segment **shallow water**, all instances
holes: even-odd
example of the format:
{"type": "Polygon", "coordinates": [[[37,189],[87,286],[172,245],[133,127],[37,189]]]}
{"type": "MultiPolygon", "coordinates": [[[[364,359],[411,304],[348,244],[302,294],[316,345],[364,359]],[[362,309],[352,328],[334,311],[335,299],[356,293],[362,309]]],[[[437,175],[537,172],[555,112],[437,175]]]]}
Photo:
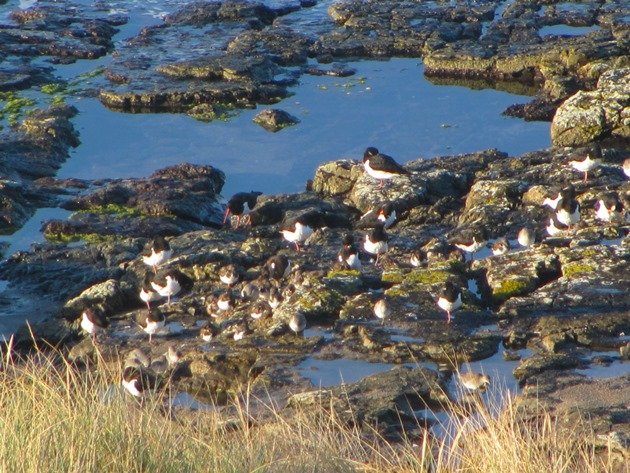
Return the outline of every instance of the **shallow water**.
{"type": "Polygon", "coordinates": [[[571,26],[563,24],[557,24],[559,25],[554,25],[542,27],[539,31],[539,36],[543,37],[547,35],[568,36],[582,36],[594,31],[598,31],[600,27],[596,25],[592,26],[571,26]]]}
{"type": "MultiPolygon", "coordinates": [[[[354,383],[367,376],[387,371],[398,365],[387,363],[371,363],[366,361],[340,358],[341,359],[327,360],[320,359],[309,357],[298,365],[298,371],[305,378],[311,381],[313,386],[324,388],[336,386],[342,384],[349,384],[354,383]]],[[[431,363],[421,363],[417,365],[411,364],[404,365],[410,367],[423,366],[435,369],[435,364],[431,363]]]]}

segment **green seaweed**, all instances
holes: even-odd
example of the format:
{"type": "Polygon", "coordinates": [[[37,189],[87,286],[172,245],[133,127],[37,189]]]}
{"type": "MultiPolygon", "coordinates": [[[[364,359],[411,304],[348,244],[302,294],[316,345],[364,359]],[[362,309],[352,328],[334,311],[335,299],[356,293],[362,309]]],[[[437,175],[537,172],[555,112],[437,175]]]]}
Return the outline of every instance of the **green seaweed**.
{"type": "Polygon", "coordinates": [[[104,235],[93,233],[79,233],[75,234],[55,233],[44,233],[45,238],[49,241],[59,243],[69,243],[83,241],[89,244],[93,244],[116,241],[117,237],[116,235],[104,235]]]}
{"type": "Polygon", "coordinates": [[[493,289],[492,294],[495,300],[502,302],[512,297],[525,294],[533,289],[533,285],[531,281],[517,278],[503,280],[499,286],[499,287],[493,289]]]}
{"type": "Polygon", "coordinates": [[[452,273],[443,270],[427,269],[416,269],[407,274],[404,278],[405,283],[418,284],[436,284],[445,282],[452,277],[452,273]]]}
{"type": "Polygon", "coordinates": [[[148,215],[138,209],[110,203],[103,206],[88,208],[90,209],[79,210],[78,213],[92,213],[99,214],[114,215],[126,217],[143,217],[148,215]]]}
{"type": "Polygon", "coordinates": [[[332,270],[328,272],[327,277],[328,278],[357,278],[361,277],[361,272],[357,270],[343,270],[340,269],[336,270],[332,270]]]}
{"type": "Polygon", "coordinates": [[[41,92],[48,95],[54,95],[61,92],[65,91],[66,88],[64,84],[58,83],[49,83],[51,84],[46,84],[41,86],[41,92]]]}
{"type": "Polygon", "coordinates": [[[562,273],[565,278],[571,278],[577,275],[582,275],[594,272],[597,268],[591,264],[583,262],[579,262],[575,261],[562,265],[562,273]]]}

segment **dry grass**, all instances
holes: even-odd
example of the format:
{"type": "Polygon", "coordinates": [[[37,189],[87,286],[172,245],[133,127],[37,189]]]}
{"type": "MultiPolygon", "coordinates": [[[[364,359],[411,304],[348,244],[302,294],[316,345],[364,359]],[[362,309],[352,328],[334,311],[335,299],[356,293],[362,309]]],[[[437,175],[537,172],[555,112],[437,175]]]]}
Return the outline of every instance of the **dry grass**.
{"type": "Polygon", "coordinates": [[[340,472],[348,471],[399,472],[599,472],[612,471],[610,465],[597,460],[581,429],[559,429],[550,415],[541,412],[535,423],[526,425],[519,422],[509,399],[500,415],[493,415],[480,403],[474,416],[466,415],[461,405],[450,405],[453,437],[438,440],[428,435],[418,445],[408,441],[393,444],[363,430],[344,425],[324,406],[293,411],[288,415],[270,403],[265,407],[267,422],[255,423],[247,410],[253,401],[241,398],[231,409],[232,422],[226,422],[226,414],[219,410],[184,415],[168,407],[168,390],[155,395],[140,403],[119,391],[119,375],[101,367],[93,372],[77,371],[58,356],[39,353],[17,363],[7,359],[0,375],[0,428],[3,434],[0,449],[0,471],[13,472],[225,472],[340,472]]]}

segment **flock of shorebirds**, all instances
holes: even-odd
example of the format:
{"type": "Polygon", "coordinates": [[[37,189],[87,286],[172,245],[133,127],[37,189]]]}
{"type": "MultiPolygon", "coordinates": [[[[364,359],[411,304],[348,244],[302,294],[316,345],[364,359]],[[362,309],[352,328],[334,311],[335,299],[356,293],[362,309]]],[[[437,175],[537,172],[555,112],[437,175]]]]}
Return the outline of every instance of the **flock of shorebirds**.
{"type": "MultiPolygon", "coordinates": [[[[227,290],[219,296],[207,301],[206,308],[211,318],[218,318],[232,310],[237,302],[231,290],[241,282],[240,300],[250,303],[250,314],[253,320],[269,317],[296,288],[289,280],[292,272],[291,260],[282,254],[270,256],[264,266],[264,275],[255,281],[243,282],[239,267],[229,264],[221,268],[218,275],[221,282],[227,286],[227,290]],[[288,282],[283,289],[280,281],[288,282]]],[[[166,298],[168,303],[183,290],[192,286],[192,281],[182,273],[173,269],[158,271],[174,254],[166,238],[156,237],[142,258],[143,262],[153,270],[147,271],[139,291],[139,297],[146,305],[148,310],[138,313],[137,323],[149,336],[149,340],[166,325],[165,315],[152,309],[151,304],[166,298]]],[[[360,228],[368,229],[360,249],[351,234],[344,237],[337,259],[344,269],[359,270],[363,267],[362,253],[367,254],[376,266],[388,249],[388,239],[386,231],[397,219],[395,206],[386,202],[382,207],[374,209],[362,216],[360,228]]],[[[122,383],[125,389],[134,396],[141,396],[151,383],[145,369],[151,367],[154,371],[176,364],[180,356],[173,346],[167,352],[153,363],[139,348],[130,353],[125,364],[122,383]]],[[[580,221],[580,208],[574,187],[569,185],[542,203],[552,209],[546,230],[551,237],[573,228],[580,221]]],[[[326,215],[312,209],[284,222],[280,229],[284,239],[298,251],[315,230],[326,226],[326,215]]],[[[449,244],[467,254],[473,255],[487,245],[494,255],[503,255],[511,249],[507,238],[499,238],[490,245],[484,226],[473,226],[449,239],[449,244]]],[[[410,173],[392,158],[370,146],[364,153],[363,164],[366,173],[380,181],[379,187],[384,187],[384,181],[410,173]]],[[[630,222],[630,196],[607,192],[598,199],[595,206],[595,216],[606,223],[621,220],[630,222]]],[[[250,213],[256,206],[260,192],[239,192],[231,197],[227,203],[223,224],[234,216],[236,227],[251,223],[250,213]]],[[[437,306],[445,312],[447,323],[451,322],[453,312],[462,306],[462,290],[451,281],[446,281],[436,300],[437,306]]],[[[82,312],[80,327],[95,339],[97,334],[109,326],[105,313],[97,307],[89,307],[82,312]]],[[[588,173],[601,164],[601,148],[597,146],[582,161],[569,161],[572,168],[584,174],[584,181],[588,180],[588,173]]],[[[460,382],[470,390],[483,389],[490,381],[486,375],[475,373],[460,374],[460,382]]],[[[374,314],[383,324],[392,312],[391,303],[386,296],[376,302],[373,308],[374,314]]],[[[307,322],[303,313],[295,312],[288,321],[289,329],[299,335],[305,330],[307,322]]],[[[532,228],[521,228],[516,239],[522,247],[532,246],[537,240],[532,228]]],[[[200,331],[200,337],[205,341],[211,341],[220,331],[220,327],[209,321],[200,331]]],[[[427,264],[427,254],[420,250],[413,250],[409,263],[416,267],[427,264]]],[[[247,334],[249,325],[245,322],[232,326],[234,339],[239,340],[247,334]]],[[[622,171],[630,179],[630,158],[623,163],[622,171]]]]}

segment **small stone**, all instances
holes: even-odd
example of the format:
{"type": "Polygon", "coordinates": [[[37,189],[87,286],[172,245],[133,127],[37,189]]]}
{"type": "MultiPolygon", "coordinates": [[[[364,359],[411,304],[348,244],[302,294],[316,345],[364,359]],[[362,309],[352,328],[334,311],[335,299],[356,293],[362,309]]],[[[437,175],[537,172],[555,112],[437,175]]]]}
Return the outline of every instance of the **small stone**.
{"type": "Polygon", "coordinates": [[[254,117],[253,121],[269,131],[276,132],[282,129],[296,124],[300,122],[300,120],[286,112],[278,109],[267,109],[262,111],[254,117]]]}

